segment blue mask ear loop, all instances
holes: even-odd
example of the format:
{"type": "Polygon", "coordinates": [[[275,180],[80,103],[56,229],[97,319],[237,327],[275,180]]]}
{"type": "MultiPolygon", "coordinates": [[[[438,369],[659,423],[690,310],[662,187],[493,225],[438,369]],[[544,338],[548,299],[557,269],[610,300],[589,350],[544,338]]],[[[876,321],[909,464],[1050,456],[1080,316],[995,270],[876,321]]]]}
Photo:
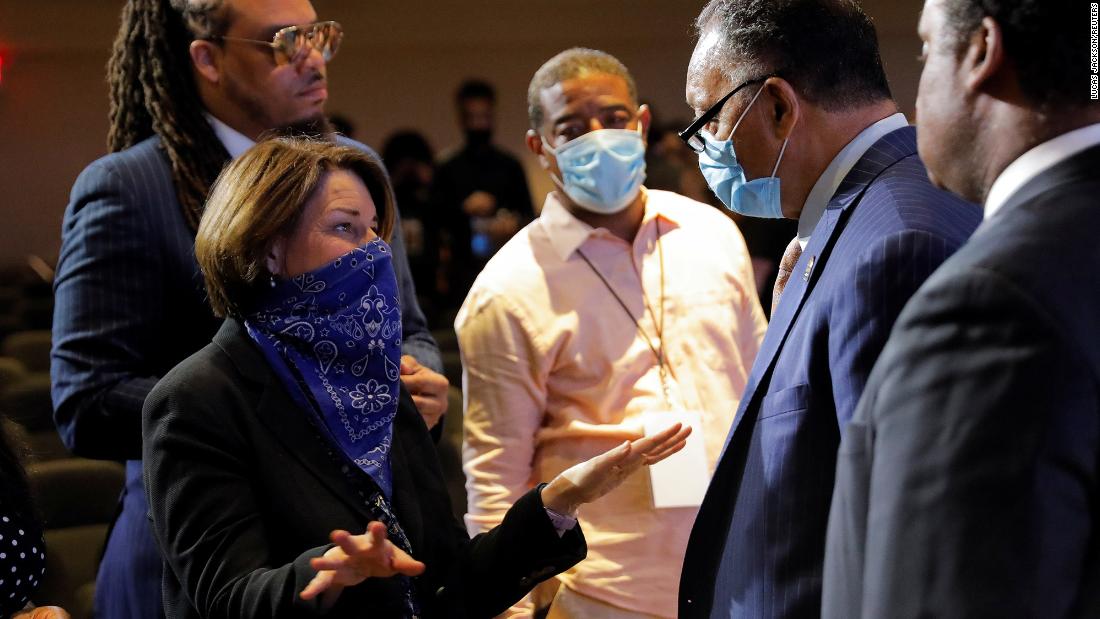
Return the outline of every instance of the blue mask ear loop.
{"type": "MultiPolygon", "coordinates": [[[[540,132],[539,136],[545,150],[554,156],[556,162],[557,160],[557,149],[551,146],[540,132]]],[[[565,189],[563,179],[559,179],[556,175],[548,171],[549,175],[556,186],[562,193],[565,193],[565,189]]]]}
{"type": "Polygon", "coordinates": [[[737,120],[731,133],[728,139],[732,139],[733,135],[741,123],[753,106],[761,94],[766,85],[767,84],[761,86],[748,105],[737,120]]]}
{"type": "MultiPolygon", "coordinates": [[[[732,139],[732,137],[743,120],[756,101],[762,93],[766,85],[763,85],[758,91],[736,122],[729,139],[732,139]]],[[[783,143],[770,177],[774,178],[777,172],[788,144],[790,137],[788,136],[783,143]]]]}
{"type": "Polygon", "coordinates": [[[784,141],[782,145],[776,162],[772,172],[771,177],[776,177],[777,171],[789,142],[790,137],[788,136],[784,141]]]}

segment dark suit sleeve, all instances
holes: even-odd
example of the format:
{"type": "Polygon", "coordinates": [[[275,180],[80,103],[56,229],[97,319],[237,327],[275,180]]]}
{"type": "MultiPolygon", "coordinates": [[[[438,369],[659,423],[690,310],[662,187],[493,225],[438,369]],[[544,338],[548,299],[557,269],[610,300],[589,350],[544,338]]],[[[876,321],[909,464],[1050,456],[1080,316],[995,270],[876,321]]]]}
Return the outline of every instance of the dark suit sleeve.
{"type": "Polygon", "coordinates": [[[873,366],[883,348],[896,320],[906,303],[934,270],[957,248],[935,235],[924,231],[908,230],[878,240],[861,254],[850,285],[838,288],[832,300],[829,339],[829,369],[839,428],[841,433],[855,410],[873,366]]]}
{"type": "Polygon", "coordinates": [[[973,270],[923,292],[903,316],[869,388],[867,407],[873,456],[870,469],[862,601],[862,617],[1064,617],[1077,596],[1088,539],[1095,535],[1095,489],[1097,485],[1099,419],[1096,387],[1076,346],[1035,300],[992,271],[973,270]]]}
{"type": "MultiPolygon", "coordinates": [[[[506,513],[501,524],[487,532],[474,537],[469,543],[464,559],[454,567],[451,579],[461,596],[461,602],[469,617],[489,617],[498,615],[526,595],[539,583],[566,570],[584,559],[587,553],[587,547],[579,524],[559,538],[541,502],[540,486],[522,496],[506,513]]],[[[456,521],[456,535],[466,536],[465,529],[456,521]]]]}
{"type": "Polygon", "coordinates": [[[160,252],[154,246],[158,237],[150,232],[143,204],[137,204],[127,188],[137,180],[133,171],[123,174],[102,160],[86,169],[76,181],[63,223],[62,245],[55,280],[55,305],[51,373],[55,420],[63,441],[76,455],[108,459],[136,459],[141,455],[140,416],[144,399],[158,378],[149,371],[149,359],[158,340],[157,319],[164,314],[158,274],[162,273],[160,252]]]}
{"type": "Polygon", "coordinates": [[[253,452],[231,422],[235,398],[231,389],[215,380],[201,380],[199,385],[173,379],[170,374],[150,395],[144,411],[144,479],[157,540],[167,564],[200,617],[293,617],[322,615],[318,599],[308,602],[297,596],[315,574],[308,561],[323,554],[331,545],[308,549],[290,563],[281,564],[272,558],[260,506],[252,490],[256,475],[266,464],[248,459],[253,452]],[[218,411],[208,406],[211,401],[219,404],[218,411]]]}

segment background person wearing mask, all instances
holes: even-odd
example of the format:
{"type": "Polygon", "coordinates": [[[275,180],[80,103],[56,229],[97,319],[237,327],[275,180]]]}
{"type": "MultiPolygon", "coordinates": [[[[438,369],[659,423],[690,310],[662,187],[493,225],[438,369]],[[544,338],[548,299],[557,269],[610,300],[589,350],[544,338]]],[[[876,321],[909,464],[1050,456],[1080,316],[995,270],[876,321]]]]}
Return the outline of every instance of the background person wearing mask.
{"type": "MultiPolygon", "coordinates": [[[[55,420],[64,443],[78,456],[127,461],[127,479],[121,509],[112,527],[97,577],[96,615],[113,619],[149,619],[161,615],[161,558],[153,540],[141,477],[141,410],[147,394],[162,375],[209,340],[219,324],[210,310],[193,255],[193,238],[209,188],[224,165],[266,131],[325,133],[326,63],[338,49],[342,32],[333,22],[321,22],[308,0],[127,0],[108,70],[111,101],[110,155],[89,165],[75,182],[62,226],[62,243],[56,275],[51,376],[55,420]]],[[[418,306],[398,233],[394,258],[402,295],[406,384],[431,425],[446,407],[446,379],[432,371],[443,365],[418,306]]]]}
{"type": "Polygon", "coordinates": [[[686,94],[699,119],[681,134],[699,154],[699,166],[711,187],[728,208],[750,217],[798,219],[799,231],[784,257],[770,324],[720,461],[692,532],[680,586],[680,617],[817,617],[820,613],[824,541],[840,432],[851,417],[872,367],[902,306],[934,269],[966,240],[980,220],[980,209],[932,186],[917,155],[916,135],[891,99],[871,22],[854,0],[713,0],[696,20],[699,38],[688,69],[686,94]]]}
{"type": "Polygon", "coordinates": [[[920,151],[934,183],[984,205],[985,219],[971,240],[932,276],[905,308],[878,362],[842,443],[827,543],[823,616],[832,619],[944,617],[1100,618],[1100,612],[1100,226],[1100,104],[1090,92],[1096,12],[1085,2],[1042,0],[926,0],[919,26],[924,64],[917,102],[920,151]]]}
{"type": "Polygon", "coordinates": [[[586,506],[579,515],[589,544],[589,558],[559,578],[562,582],[549,617],[598,618],[676,617],[676,581],[689,529],[766,326],[753,283],[750,259],[737,226],[712,207],[669,192],[645,189],[645,137],[650,120],[648,107],[639,105],[633,77],[617,59],[603,52],[578,48],[558,53],[534,74],[528,90],[530,125],[526,143],[559,188],[548,196],[540,216],[498,251],[475,282],[455,322],[464,367],[465,422],[464,458],[469,498],[468,524],[471,532],[489,530],[535,481],[597,454],[625,438],[637,438],[646,425],[694,418],[695,456],[671,483],[699,486],[695,503],[657,502],[668,490],[657,475],[634,474],[602,502],[586,506]]]}
{"type": "Polygon", "coordinates": [[[383,143],[381,154],[393,185],[400,212],[403,234],[403,241],[421,307],[427,316],[429,324],[435,324],[440,306],[439,288],[440,244],[440,220],[431,203],[431,191],[435,169],[433,152],[427,140],[421,133],[411,130],[402,130],[389,135],[383,143]]]}
{"type": "Polygon", "coordinates": [[[524,224],[535,217],[524,169],[515,157],[494,145],[492,139],[495,126],[496,98],[495,91],[489,83],[481,80],[468,80],[460,86],[455,96],[456,113],[465,141],[460,149],[440,163],[434,182],[434,200],[439,216],[450,238],[450,260],[446,280],[453,305],[460,304],[472,282],[492,255],[524,224]]]}

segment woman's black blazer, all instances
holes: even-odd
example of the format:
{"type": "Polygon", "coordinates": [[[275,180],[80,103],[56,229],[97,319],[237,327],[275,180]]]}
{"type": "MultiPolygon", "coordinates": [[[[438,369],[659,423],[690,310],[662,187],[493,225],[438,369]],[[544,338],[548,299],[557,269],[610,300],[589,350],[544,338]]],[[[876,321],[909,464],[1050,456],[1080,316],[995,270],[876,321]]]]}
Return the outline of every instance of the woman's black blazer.
{"type": "MultiPolygon", "coordinates": [[[[358,490],[306,415],[295,404],[239,321],[228,319],[210,344],[167,373],[148,397],[143,412],[143,449],[145,482],[157,541],[165,558],[164,602],[168,618],[348,617],[383,618],[403,616],[402,594],[394,579],[370,579],[343,592],[335,606],[323,614],[317,601],[303,602],[297,595],[315,574],[308,561],[332,547],[327,535],[335,528],[361,533],[372,518],[358,490]]],[[[584,559],[586,547],[578,526],[559,538],[545,513],[536,490],[519,499],[497,529],[471,539],[453,515],[430,434],[406,391],[402,387],[391,452],[394,485],[392,505],[418,559],[428,565],[425,574],[413,580],[422,617],[492,617],[526,594],[534,585],[584,559]]]]}

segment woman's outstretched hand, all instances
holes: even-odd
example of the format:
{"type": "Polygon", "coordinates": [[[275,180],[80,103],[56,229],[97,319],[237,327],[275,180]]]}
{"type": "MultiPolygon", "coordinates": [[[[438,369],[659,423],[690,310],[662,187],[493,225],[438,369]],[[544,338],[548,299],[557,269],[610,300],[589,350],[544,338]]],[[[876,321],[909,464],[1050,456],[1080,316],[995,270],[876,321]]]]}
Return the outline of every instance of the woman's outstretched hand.
{"type": "Polygon", "coordinates": [[[361,535],[352,535],[346,531],[338,530],[332,532],[330,538],[335,545],[321,557],[312,559],[310,565],[319,571],[301,593],[301,599],[310,600],[324,592],[326,605],[331,605],[344,587],[357,585],[368,578],[377,577],[383,578],[401,574],[414,577],[424,572],[425,564],[416,560],[388,540],[385,525],[376,521],[369,524],[365,533],[361,535]]]}
{"type": "Polygon", "coordinates": [[[544,487],[541,494],[544,506],[564,514],[573,514],[580,505],[594,501],[615,489],[631,474],[643,466],[654,464],[681,450],[686,444],[686,440],[691,431],[690,427],[678,423],[657,434],[632,441],[626,441],[621,445],[566,470],[544,487]]]}

